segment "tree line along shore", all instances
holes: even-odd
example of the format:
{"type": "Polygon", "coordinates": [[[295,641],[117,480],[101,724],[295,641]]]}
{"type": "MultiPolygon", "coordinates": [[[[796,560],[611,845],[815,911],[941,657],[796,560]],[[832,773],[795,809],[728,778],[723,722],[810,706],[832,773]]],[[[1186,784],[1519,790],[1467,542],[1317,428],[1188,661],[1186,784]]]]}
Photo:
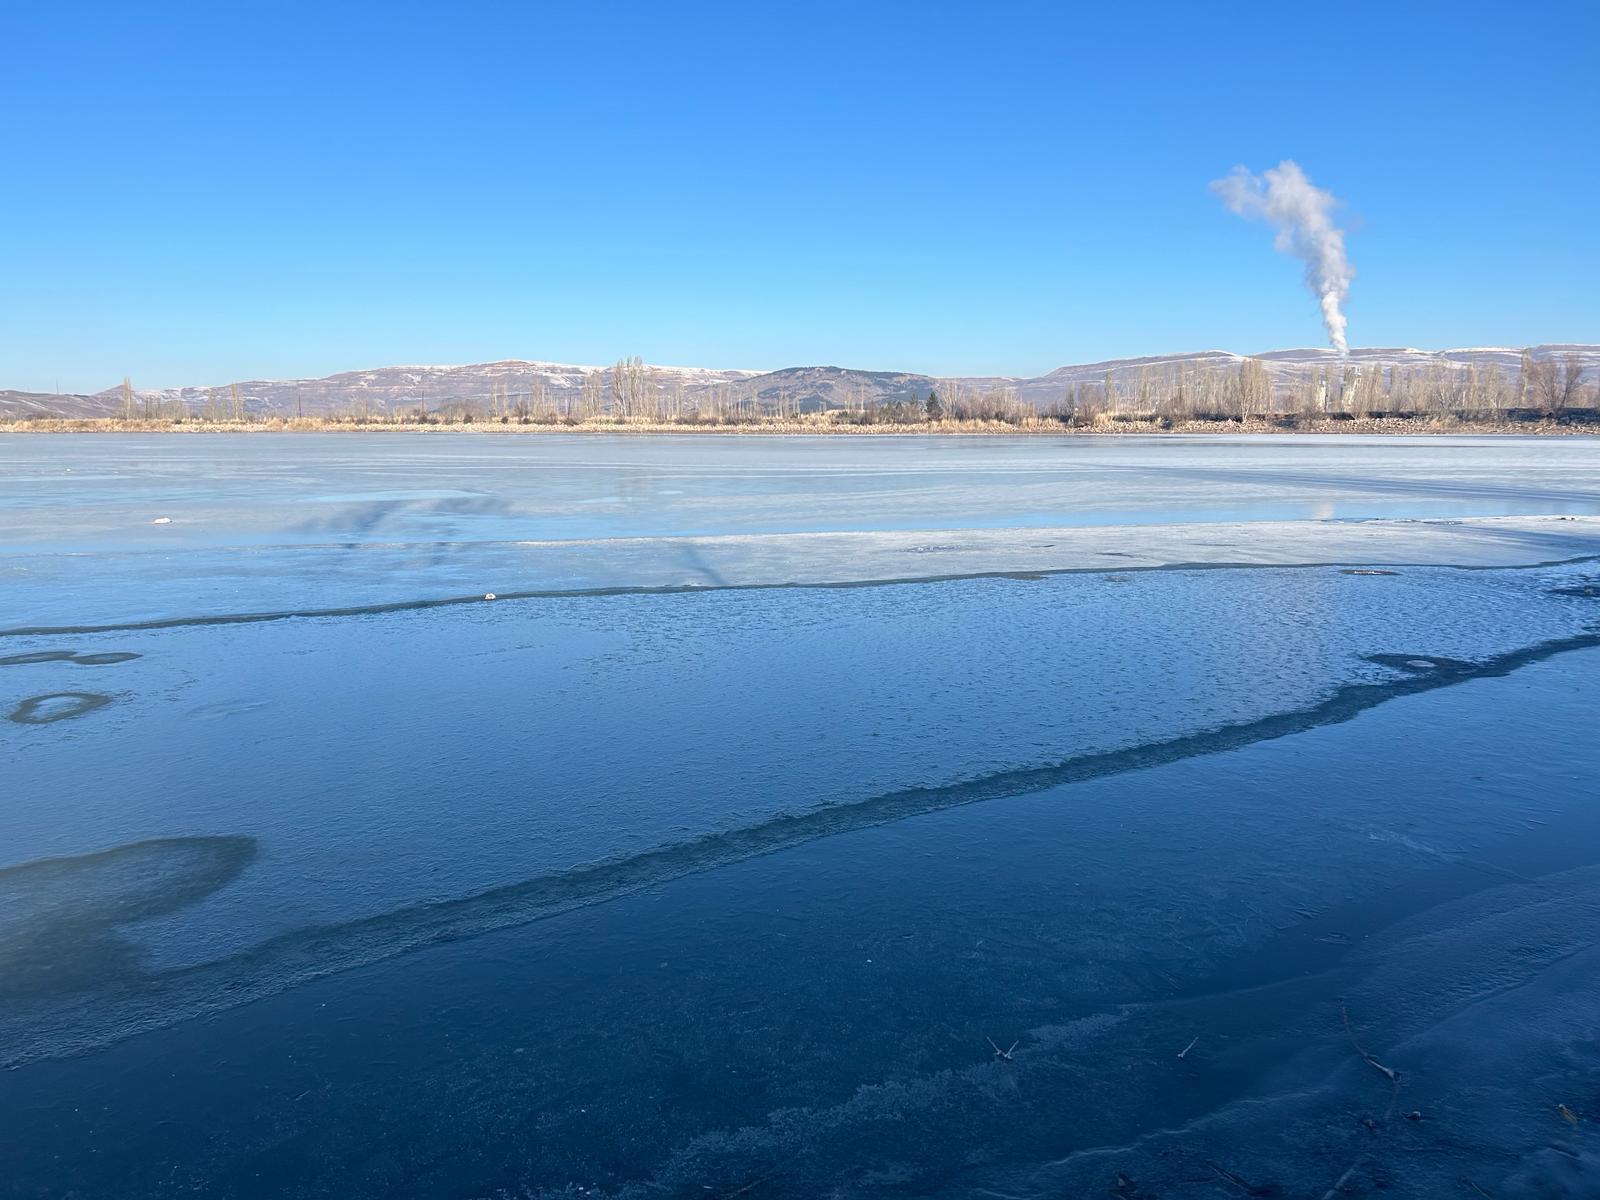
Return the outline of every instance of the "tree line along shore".
{"type": "Polygon", "coordinates": [[[1600,433],[1600,379],[1589,385],[1579,356],[1536,359],[1525,352],[1519,372],[1510,377],[1496,366],[1410,372],[1396,367],[1323,369],[1277,387],[1262,362],[1247,358],[1237,368],[1187,364],[1161,371],[1145,369],[1065,386],[1058,401],[1043,405],[1023,401],[1004,385],[977,390],[949,380],[921,393],[868,397],[859,388],[839,403],[775,393],[744,394],[727,384],[687,393],[679,380],[668,385],[637,356],[585,376],[582,388],[551,395],[540,381],[519,392],[495,382],[488,394],[441,400],[355,396],[317,412],[269,410],[247,401],[238,385],[210,390],[199,402],[136,390],[124,379],[117,413],[90,417],[40,413],[0,420],[6,431],[335,430],[444,429],[669,433],[755,432],[809,434],[935,433],[1378,432],[1600,433]]]}
{"type": "Polygon", "coordinates": [[[1575,408],[1553,418],[1528,410],[1496,413],[1321,415],[1281,414],[1243,418],[1102,414],[1089,421],[1064,420],[1043,414],[1008,420],[954,418],[886,421],[840,420],[837,412],[781,417],[767,415],[717,419],[688,417],[670,420],[605,416],[545,421],[507,417],[476,420],[406,414],[377,418],[266,416],[240,420],[208,420],[201,418],[33,418],[0,424],[0,433],[90,433],[425,432],[556,434],[622,434],[852,436],[1114,436],[1176,434],[1435,434],[1600,435],[1600,408],[1575,408]]]}

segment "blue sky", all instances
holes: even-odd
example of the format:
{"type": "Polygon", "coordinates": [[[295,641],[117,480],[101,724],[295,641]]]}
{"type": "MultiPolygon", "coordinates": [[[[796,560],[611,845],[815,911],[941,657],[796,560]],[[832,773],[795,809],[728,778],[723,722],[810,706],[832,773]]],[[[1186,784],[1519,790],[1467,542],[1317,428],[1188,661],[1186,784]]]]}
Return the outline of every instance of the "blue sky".
{"type": "Polygon", "coordinates": [[[96,390],[128,376],[146,386],[320,374],[363,366],[518,357],[604,363],[634,352],[661,363],[772,368],[809,362],[951,373],[1037,373],[1069,361],[1215,347],[1249,351],[1324,341],[1297,262],[1273,253],[1270,230],[1227,214],[1206,185],[1238,163],[1258,170],[1289,157],[1342,199],[1356,278],[1348,306],[1352,344],[1446,346],[1600,340],[1600,4],[1289,5],[829,4],[393,4],[9,5],[0,20],[0,388],[96,390]]]}

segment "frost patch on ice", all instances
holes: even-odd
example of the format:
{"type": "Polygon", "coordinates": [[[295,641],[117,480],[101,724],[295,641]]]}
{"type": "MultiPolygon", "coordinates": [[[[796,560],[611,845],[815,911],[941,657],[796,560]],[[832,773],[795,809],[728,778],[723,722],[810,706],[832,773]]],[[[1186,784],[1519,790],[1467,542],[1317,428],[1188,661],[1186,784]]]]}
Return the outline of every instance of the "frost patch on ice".
{"type": "Polygon", "coordinates": [[[69,650],[49,650],[23,653],[0,657],[0,666],[31,665],[58,662],[66,662],[90,666],[113,665],[140,658],[141,654],[133,652],[100,652],[86,653],[69,650]]]}
{"type": "Polygon", "coordinates": [[[8,715],[8,720],[19,724],[42,725],[79,717],[111,703],[113,697],[103,694],[79,692],[61,692],[28,698],[19,703],[8,715]]]}

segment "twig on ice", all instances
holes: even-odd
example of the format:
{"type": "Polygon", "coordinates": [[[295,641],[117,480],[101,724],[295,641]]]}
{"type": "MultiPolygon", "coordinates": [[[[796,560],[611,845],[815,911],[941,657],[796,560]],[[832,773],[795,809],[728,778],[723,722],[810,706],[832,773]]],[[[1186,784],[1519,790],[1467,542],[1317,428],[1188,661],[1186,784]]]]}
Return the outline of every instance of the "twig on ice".
{"type": "Polygon", "coordinates": [[[1014,1041],[1009,1049],[1003,1050],[991,1039],[987,1037],[986,1038],[994,1052],[995,1059],[1008,1062],[1014,1061],[1013,1053],[1019,1043],[1014,1041]]]}
{"type": "MultiPolygon", "coordinates": [[[[1379,1061],[1360,1044],[1355,1034],[1345,1005],[1341,1002],[1341,1015],[1345,1031],[1352,1045],[1363,1061],[1384,1076],[1391,1083],[1391,1097],[1383,1119],[1387,1122],[1392,1116],[1397,1105],[1401,1081],[1400,1073],[1379,1061]]],[[[1321,1200],[1336,1200],[1337,1193],[1353,1175],[1362,1161],[1359,1156],[1324,1194],[1321,1200]]]]}
{"type": "MultiPolygon", "coordinates": [[[[1397,1090],[1400,1083],[1400,1076],[1398,1072],[1380,1062],[1357,1041],[1351,1025],[1346,1007],[1341,1004],[1341,1012],[1345,1029],[1352,1045],[1363,1060],[1387,1078],[1397,1090]]],[[[1391,1114],[1393,1106],[1391,1103],[1391,1114]]]]}
{"type": "Polygon", "coordinates": [[[1355,1172],[1358,1163],[1353,1163],[1344,1173],[1324,1194],[1321,1200],[1335,1200],[1337,1193],[1355,1172]]]}

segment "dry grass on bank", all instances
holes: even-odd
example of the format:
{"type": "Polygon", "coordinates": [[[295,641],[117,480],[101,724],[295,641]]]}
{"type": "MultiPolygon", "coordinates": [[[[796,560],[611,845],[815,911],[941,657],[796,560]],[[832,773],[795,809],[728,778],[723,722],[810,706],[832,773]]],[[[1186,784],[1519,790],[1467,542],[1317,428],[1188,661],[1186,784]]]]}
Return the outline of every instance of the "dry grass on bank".
{"type": "Polygon", "coordinates": [[[839,413],[733,419],[722,421],[687,419],[676,421],[606,417],[551,422],[406,420],[365,421],[342,418],[269,418],[251,421],[212,421],[196,419],[34,418],[0,423],[0,433],[84,433],[417,432],[502,434],[836,435],[853,436],[1113,436],[1174,434],[1205,435],[1292,433],[1323,434],[1506,434],[1571,435],[1600,433],[1600,421],[1590,420],[1591,410],[1580,410],[1562,419],[1490,419],[1445,415],[1364,418],[1283,414],[1242,419],[1180,419],[1101,414],[1084,423],[1043,416],[1015,420],[951,420],[860,424],[839,413]]]}

